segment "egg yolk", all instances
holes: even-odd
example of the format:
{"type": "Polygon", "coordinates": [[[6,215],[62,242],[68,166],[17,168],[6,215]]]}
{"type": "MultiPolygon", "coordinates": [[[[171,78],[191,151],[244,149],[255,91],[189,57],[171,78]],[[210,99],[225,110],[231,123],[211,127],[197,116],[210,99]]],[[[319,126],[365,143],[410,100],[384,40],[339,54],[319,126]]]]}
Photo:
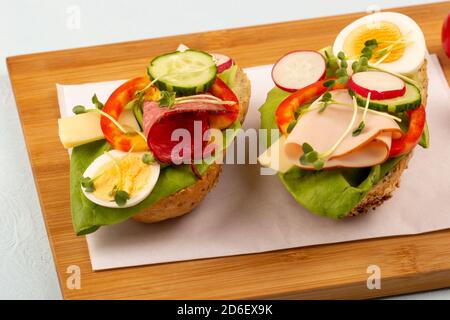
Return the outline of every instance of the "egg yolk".
{"type": "Polygon", "coordinates": [[[130,154],[122,158],[117,160],[117,163],[113,162],[112,160],[100,168],[98,178],[95,179],[94,184],[95,190],[93,194],[99,199],[110,201],[114,199],[112,192],[116,185],[121,190],[125,191],[132,197],[141,191],[149,180],[151,173],[151,169],[149,165],[145,164],[139,156],[130,154]]]}
{"type": "Polygon", "coordinates": [[[404,37],[399,28],[395,24],[388,22],[378,22],[372,24],[364,25],[354,29],[347,36],[344,41],[344,52],[349,56],[355,58],[361,56],[361,51],[364,47],[364,44],[367,40],[376,39],[378,43],[378,47],[374,51],[370,62],[375,62],[384,57],[382,50],[387,48],[390,53],[383,60],[384,63],[396,61],[402,57],[405,50],[405,44],[404,37]]]}

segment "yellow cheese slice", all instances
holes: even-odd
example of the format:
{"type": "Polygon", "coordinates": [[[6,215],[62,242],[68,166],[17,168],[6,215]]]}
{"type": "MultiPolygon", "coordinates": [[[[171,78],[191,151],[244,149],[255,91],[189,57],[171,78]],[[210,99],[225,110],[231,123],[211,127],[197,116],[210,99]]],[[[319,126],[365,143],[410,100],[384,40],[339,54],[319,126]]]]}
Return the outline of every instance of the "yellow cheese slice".
{"type": "Polygon", "coordinates": [[[274,170],[283,173],[289,170],[293,166],[295,165],[287,156],[284,149],[286,140],[286,136],[281,136],[278,140],[273,143],[269,148],[258,157],[258,162],[263,166],[274,170]]]}
{"type": "MultiPolygon", "coordinates": [[[[65,148],[71,148],[105,138],[100,125],[100,114],[96,112],[89,112],[81,114],[58,119],[59,136],[62,143],[65,148]]],[[[119,118],[119,122],[123,125],[126,130],[140,130],[139,126],[131,110],[124,110],[119,118]]]]}
{"type": "Polygon", "coordinates": [[[65,148],[71,148],[97,140],[104,139],[104,136],[100,126],[100,114],[96,112],[89,112],[81,114],[58,119],[59,133],[60,140],[65,148]]]}

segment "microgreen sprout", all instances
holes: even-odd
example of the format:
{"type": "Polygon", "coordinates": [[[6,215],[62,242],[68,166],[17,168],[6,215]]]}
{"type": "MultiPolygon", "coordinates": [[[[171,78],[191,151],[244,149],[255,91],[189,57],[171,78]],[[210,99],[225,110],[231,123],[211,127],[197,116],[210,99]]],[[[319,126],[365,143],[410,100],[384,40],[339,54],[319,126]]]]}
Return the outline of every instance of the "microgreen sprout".
{"type": "Polygon", "coordinates": [[[114,200],[118,206],[124,206],[130,198],[130,196],[127,192],[122,190],[117,190],[119,191],[116,191],[114,196],[114,200]]]}
{"type": "Polygon", "coordinates": [[[124,108],[126,110],[134,110],[136,107],[137,106],[141,108],[143,108],[142,107],[144,100],[143,96],[141,96],[134,99],[133,99],[126,104],[124,108]]]}
{"type": "Polygon", "coordinates": [[[127,103],[124,108],[126,110],[130,110],[132,111],[139,126],[142,131],[143,127],[143,112],[144,96],[140,95],[127,103]]]}
{"type": "Polygon", "coordinates": [[[349,78],[347,70],[348,64],[347,60],[348,58],[343,51],[340,51],[337,56],[340,61],[340,68],[336,70],[335,75],[338,79],[337,81],[342,84],[346,84],[348,82],[349,78]]]}
{"type": "MultiPolygon", "coordinates": [[[[80,114],[92,111],[94,109],[88,109],[84,106],[80,105],[76,105],[72,110],[74,114],[80,114]]],[[[100,111],[103,109],[104,105],[98,99],[97,95],[95,94],[94,94],[91,100],[95,107],[95,109],[100,111]]]]}
{"type": "MultiPolygon", "coordinates": [[[[149,89],[161,78],[159,77],[154,79],[142,89],[135,92],[135,97],[139,99],[143,99],[144,96],[148,89],[149,89]]],[[[149,72],[149,68],[147,68],[147,73],[151,80],[151,76],[149,72]]]]}
{"type": "Polygon", "coordinates": [[[315,151],[311,145],[306,142],[302,144],[303,154],[300,158],[299,160],[301,164],[308,165],[312,165],[316,170],[320,170],[322,169],[325,162],[321,158],[320,160],[319,155],[317,151],[315,151]]]}
{"type": "Polygon", "coordinates": [[[111,197],[114,197],[116,193],[118,190],[118,186],[116,185],[114,185],[112,189],[109,193],[108,195],[111,197]]]}
{"type": "Polygon", "coordinates": [[[187,103],[194,102],[201,102],[213,104],[226,105],[233,105],[237,103],[234,101],[226,101],[222,100],[219,98],[212,95],[206,94],[200,94],[198,95],[179,97],[175,98],[175,104],[187,103]]]}
{"type": "Polygon", "coordinates": [[[93,101],[91,102],[95,105],[96,109],[101,110],[104,108],[104,104],[100,102],[96,94],[94,94],[91,100],[93,101]]]}
{"type": "Polygon", "coordinates": [[[299,107],[294,111],[294,115],[295,119],[299,119],[298,118],[302,113],[302,111],[310,106],[312,104],[307,104],[307,105],[300,107],[299,107]]]}
{"type": "Polygon", "coordinates": [[[287,132],[289,133],[293,130],[297,123],[297,120],[292,120],[289,124],[287,128],[287,132]]]}
{"type": "Polygon", "coordinates": [[[83,188],[84,188],[86,192],[91,193],[95,191],[94,180],[89,177],[81,177],[81,184],[83,188]]]}
{"type": "Polygon", "coordinates": [[[151,153],[145,153],[142,157],[142,162],[148,165],[150,165],[154,163],[155,163],[156,160],[153,154],[151,153]]]}
{"type": "Polygon", "coordinates": [[[356,137],[357,136],[362,132],[365,127],[365,122],[363,121],[361,121],[356,129],[352,132],[352,136],[356,137]]]}
{"type": "Polygon", "coordinates": [[[324,52],[326,60],[326,77],[329,78],[333,76],[335,72],[339,67],[337,58],[334,56],[332,52],[330,54],[329,49],[326,49],[324,52]]]}
{"type": "Polygon", "coordinates": [[[160,94],[160,98],[159,103],[160,107],[166,107],[171,108],[174,106],[175,102],[175,96],[176,96],[175,92],[163,91],[161,91],[160,94]]]}
{"type": "Polygon", "coordinates": [[[322,105],[318,111],[320,113],[324,112],[328,105],[333,102],[331,93],[327,91],[323,94],[321,99],[318,101],[322,102],[322,105]]]}
{"type": "Polygon", "coordinates": [[[73,107],[72,112],[73,110],[73,113],[77,115],[80,114],[86,113],[87,111],[85,107],[81,105],[76,105],[78,106],[73,107]]]}
{"type": "Polygon", "coordinates": [[[352,136],[356,137],[357,136],[364,130],[365,126],[365,121],[366,117],[369,107],[371,95],[371,92],[369,92],[367,98],[363,114],[362,119],[357,128],[352,132],[352,136]]]}
{"type": "Polygon", "coordinates": [[[336,81],[332,79],[330,80],[328,80],[323,83],[323,86],[328,88],[329,89],[330,89],[335,85],[336,81]]]}

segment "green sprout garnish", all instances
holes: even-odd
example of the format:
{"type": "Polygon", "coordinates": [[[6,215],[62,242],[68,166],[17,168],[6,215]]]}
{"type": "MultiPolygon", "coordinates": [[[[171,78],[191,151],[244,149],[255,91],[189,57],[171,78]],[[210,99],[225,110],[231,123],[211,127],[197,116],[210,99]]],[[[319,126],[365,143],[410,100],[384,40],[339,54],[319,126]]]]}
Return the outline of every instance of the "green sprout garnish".
{"type": "Polygon", "coordinates": [[[159,102],[160,107],[166,107],[171,108],[173,107],[175,103],[175,99],[176,95],[175,92],[163,91],[161,91],[160,94],[161,94],[159,102]]]}
{"type": "Polygon", "coordinates": [[[335,56],[331,57],[325,50],[325,54],[327,59],[327,66],[330,66],[331,63],[333,63],[333,68],[330,67],[327,71],[327,77],[335,77],[338,79],[331,79],[324,82],[323,86],[327,88],[328,91],[331,90],[336,83],[337,82],[344,84],[348,83],[349,77],[347,70],[348,64],[346,54],[342,51],[340,51],[337,56],[337,60],[335,56]]]}
{"type": "Polygon", "coordinates": [[[318,152],[314,150],[312,146],[306,142],[302,144],[303,154],[300,158],[300,162],[305,165],[312,165],[316,170],[320,170],[323,168],[324,164],[324,160],[320,158],[318,152]]]}
{"type": "MultiPolygon", "coordinates": [[[[85,106],[81,105],[76,105],[72,110],[75,115],[76,113],[76,115],[88,112],[93,111],[93,109],[87,109],[85,106]]],[[[103,109],[104,105],[99,101],[97,96],[94,94],[91,100],[95,107],[95,110],[101,111],[103,109]]]]}
{"type": "Polygon", "coordinates": [[[326,77],[329,78],[333,76],[335,72],[339,67],[337,59],[333,54],[334,53],[329,53],[328,50],[325,50],[324,52],[326,59],[326,77]]]}
{"type": "Polygon", "coordinates": [[[81,180],[81,184],[83,188],[84,188],[86,192],[91,193],[95,191],[94,180],[89,177],[82,177],[81,180]]]}
{"type": "Polygon", "coordinates": [[[361,121],[356,129],[352,132],[352,136],[356,137],[357,136],[362,132],[365,127],[365,125],[364,121],[361,121]]]}
{"type": "Polygon", "coordinates": [[[110,191],[108,195],[111,197],[114,197],[115,195],[118,190],[118,186],[116,185],[114,185],[113,189],[110,191]]]}
{"type": "Polygon", "coordinates": [[[297,123],[297,120],[292,120],[289,124],[287,128],[287,132],[289,133],[293,130],[297,123]]]}
{"type": "Polygon", "coordinates": [[[76,105],[78,106],[73,107],[72,112],[77,115],[80,114],[86,113],[87,111],[85,107],[81,105],[76,105]]]}
{"type": "Polygon", "coordinates": [[[94,94],[91,100],[93,101],[91,102],[95,105],[96,109],[101,110],[103,109],[104,105],[104,104],[99,101],[97,96],[98,95],[94,94]]]}
{"type": "Polygon", "coordinates": [[[133,99],[126,104],[124,108],[126,110],[132,110],[132,111],[139,126],[142,131],[143,127],[143,111],[144,97],[143,95],[139,95],[139,96],[134,99],[133,99]]]}
{"type": "Polygon", "coordinates": [[[324,112],[327,107],[332,101],[332,97],[331,93],[327,91],[327,92],[324,93],[322,97],[319,101],[322,102],[322,107],[317,111],[320,113],[324,112]]]}
{"type": "Polygon", "coordinates": [[[151,153],[145,153],[142,157],[142,162],[148,165],[150,165],[154,163],[155,163],[156,160],[153,154],[151,153]]]}
{"type": "Polygon", "coordinates": [[[335,85],[336,81],[332,79],[330,80],[328,80],[323,83],[323,86],[328,88],[329,89],[330,89],[335,85]]]}
{"type": "Polygon", "coordinates": [[[114,196],[114,200],[118,206],[124,206],[130,198],[129,194],[125,191],[121,190],[117,190],[119,191],[116,191],[114,196]]]}
{"type": "Polygon", "coordinates": [[[346,84],[348,81],[349,77],[347,71],[348,64],[346,54],[342,51],[341,50],[338,54],[338,58],[340,61],[340,68],[336,70],[335,75],[338,79],[338,82],[344,84],[346,84]]]}
{"type": "Polygon", "coordinates": [[[124,110],[132,110],[134,109],[136,104],[140,102],[141,99],[139,98],[135,98],[130,101],[125,105],[124,110]]]}
{"type": "Polygon", "coordinates": [[[366,103],[363,114],[362,119],[357,128],[352,132],[352,136],[356,137],[357,136],[364,130],[365,126],[365,121],[367,113],[369,109],[370,102],[371,96],[371,92],[369,92],[367,98],[366,103]]]}

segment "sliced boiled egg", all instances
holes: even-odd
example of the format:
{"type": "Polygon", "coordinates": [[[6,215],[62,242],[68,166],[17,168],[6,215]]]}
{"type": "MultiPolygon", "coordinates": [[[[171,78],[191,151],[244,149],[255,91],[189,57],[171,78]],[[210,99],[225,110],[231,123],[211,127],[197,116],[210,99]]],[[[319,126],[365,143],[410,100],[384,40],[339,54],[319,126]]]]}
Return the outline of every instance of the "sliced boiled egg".
{"type": "Polygon", "coordinates": [[[84,195],[91,201],[101,206],[113,208],[125,208],[135,206],[146,198],[152,191],[158,179],[160,171],[160,166],[158,162],[145,160],[152,157],[150,153],[142,152],[131,152],[129,153],[117,150],[112,150],[106,152],[94,160],[84,173],[82,178],[89,179],[92,183],[93,188],[87,189],[82,184],[81,188],[84,195]],[[128,198],[125,203],[118,204],[115,200],[115,195],[118,190],[128,193],[128,198]]]}
{"type": "Polygon", "coordinates": [[[379,12],[360,18],[344,28],[339,34],[336,39],[333,46],[333,51],[336,56],[341,50],[348,56],[350,61],[358,59],[366,41],[376,39],[378,43],[378,47],[372,52],[374,53],[369,63],[391,72],[406,74],[410,74],[416,71],[420,68],[424,61],[426,50],[426,46],[423,32],[414,20],[407,16],[399,13],[389,12],[379,12]]]}

